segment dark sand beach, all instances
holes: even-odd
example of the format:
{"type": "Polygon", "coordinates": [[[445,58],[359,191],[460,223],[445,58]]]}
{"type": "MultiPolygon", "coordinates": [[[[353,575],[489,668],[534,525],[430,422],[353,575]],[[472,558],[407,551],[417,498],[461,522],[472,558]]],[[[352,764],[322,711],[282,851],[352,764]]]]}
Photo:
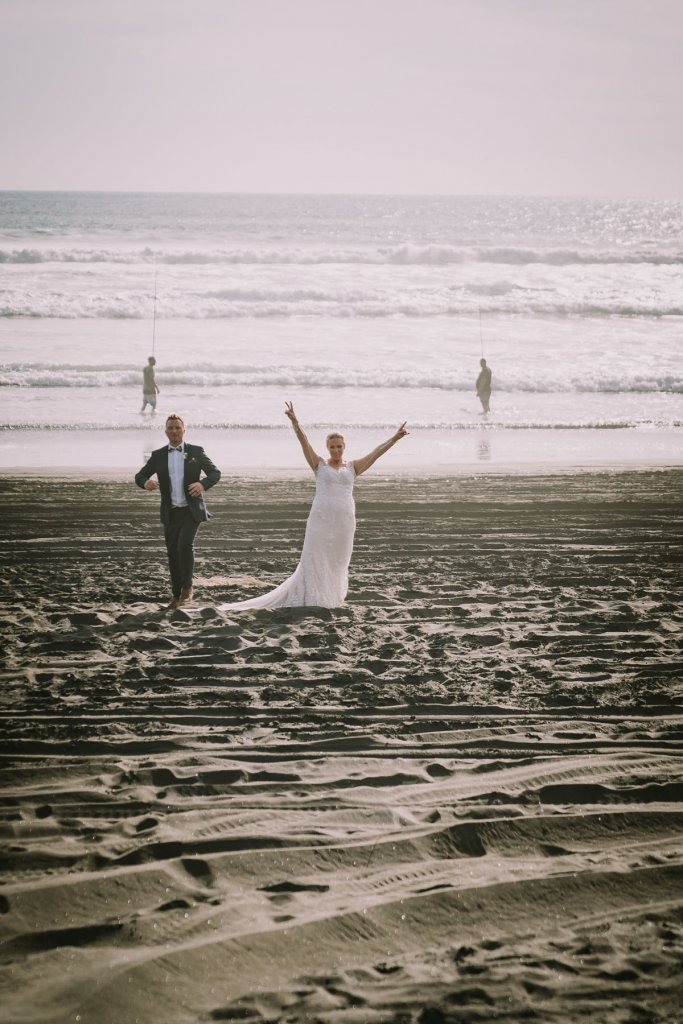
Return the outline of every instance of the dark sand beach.
{"type": "Polygon", "coordinates": [[[358,530],[346,607],[219,614],[215,605],[277,585],[297,564],[313,481],[223,480],[210,496],[215,519],[199,533],[195,606],[166,614],[167,576],[156,499],[119,480],[0,479],[3,506],[2,883],[0,890],[0,1020],[14,1024],[180,1024],[212,1021],[431,1024],[510,1021],[670,1024],[683,1020],[683,687],[680,670],[680,510],[683,470],[407,479],[365,478],[357,490],[358,530]]]}

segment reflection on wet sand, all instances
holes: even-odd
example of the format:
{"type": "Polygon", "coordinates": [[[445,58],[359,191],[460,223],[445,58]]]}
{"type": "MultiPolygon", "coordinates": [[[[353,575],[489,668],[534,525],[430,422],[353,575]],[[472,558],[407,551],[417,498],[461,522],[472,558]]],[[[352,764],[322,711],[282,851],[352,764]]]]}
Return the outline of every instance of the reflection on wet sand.
{"type": "Polygon", "coordinates": [[[478,461],[490,461],[492,454],[492,447],[490,434],[482,429],[477,436],[477,457],[478,461]]]}

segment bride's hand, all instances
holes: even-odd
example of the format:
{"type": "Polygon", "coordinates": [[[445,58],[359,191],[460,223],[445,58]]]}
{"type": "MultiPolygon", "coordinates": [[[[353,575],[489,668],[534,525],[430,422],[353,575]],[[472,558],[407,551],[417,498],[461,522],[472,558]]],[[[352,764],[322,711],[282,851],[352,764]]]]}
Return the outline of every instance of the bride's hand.
{"type": "Polygon", "coordinates": [[[394,436],[396,440],[400,439],[407,435],[409,432],[405,429],[407,421],[404,421],[397,429],[394,436]]]}
{"type": "Polygon", "coordinates": [[[293,403],[285,401],[285,415],[289,418],[293,425],[297,425],[298,421],[293,407],[293,403]]]}

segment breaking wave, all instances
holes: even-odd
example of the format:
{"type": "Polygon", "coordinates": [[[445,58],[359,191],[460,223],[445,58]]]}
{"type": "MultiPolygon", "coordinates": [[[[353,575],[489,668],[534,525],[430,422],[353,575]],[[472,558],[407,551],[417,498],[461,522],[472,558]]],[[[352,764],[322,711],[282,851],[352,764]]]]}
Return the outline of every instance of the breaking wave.
{"type": "MultiPolygon", "coordinates": [[[[388,292],[341,289],[337,292],[323,288],[228,288],[197,292],[167,294],[160,301],[156,316],[160,320],[224,320],[314,317],[382,319],[396,317],[416,318],[472,316],[478,313],[558,317],[641,317],[654,318],[683,316],[680,288],[673,284],[669,294],[662,288],[658,294],[644,286],[641,295],[633,292],[625,302],[623,293],[601,294],[600,300],[580,294],[573,298],[550,289],[532,288],[504,281],[490,283],[388,292]],[[541,298],[543,290],[550,294],[541,298]]],[[[152,304],[150,295],[139,291],[115,296],[94,294],[25,291],[11,296],[6,291],[4,305],[0,305],[0,318],[139,320],[150,320],[152,304]]]]}
{"type": "MultiPolygon", "coordinates": [[[[166,367],[158,380],[166,386],[182,386],[194,389],[240,387],[352,388],[359,389],[433,389],[441,391],[472,392],[470,373],[445,372],[441,369],[423,370],[408,368],[388,371],[385,366],[354,371],[348,367],[262,366],[196,364],[176,369],[166,367]]],[[[496,375],[496,390],[529,393],[565,392],[618,394],[629,393],[683,393],[683,379],[667,374],[624,373],[620,376],[591,376],[589,370],[571,373],[565,364],[554,373],[551,367],[531,378],[522,368],[517,375],[513,367],[507,367],[505,373],[496,375]]],[[[140,388],[140,367],[112,364],[103,366],[50,364],[8,364],[0,369],[0,387],[23,388],[140,388]]]]}
{"type": "Polygon", "coordinates": [[[67,263],[93,263],[159,265],[309,265],[332,264],[445,266],[470,262],[517,266],[540,264],[561,267],[575,265],[683,265],[683,252],[629,251],[599,251],[561,248],[477,247],[442,244],[416,244],[405,242],[398,245],[356,248],[287,247],[190,249],[167,251],[145,247],[141,249],[71,248],[28,248],[0,250],[0,263],[16,264],[67,263]]]}

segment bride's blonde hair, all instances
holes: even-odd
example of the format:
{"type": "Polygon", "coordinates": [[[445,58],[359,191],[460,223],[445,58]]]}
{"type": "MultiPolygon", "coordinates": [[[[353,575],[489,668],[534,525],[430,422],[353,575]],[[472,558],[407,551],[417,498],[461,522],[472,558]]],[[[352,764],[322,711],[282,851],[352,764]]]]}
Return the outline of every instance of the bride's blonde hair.
{"type": "Polygon", "coordinates": [[[326,440],[326,445],[332,438],[339,438],[343,441],[345,441],[344,435],[339,432],[332,432],[327,435],[326,440]]]}

